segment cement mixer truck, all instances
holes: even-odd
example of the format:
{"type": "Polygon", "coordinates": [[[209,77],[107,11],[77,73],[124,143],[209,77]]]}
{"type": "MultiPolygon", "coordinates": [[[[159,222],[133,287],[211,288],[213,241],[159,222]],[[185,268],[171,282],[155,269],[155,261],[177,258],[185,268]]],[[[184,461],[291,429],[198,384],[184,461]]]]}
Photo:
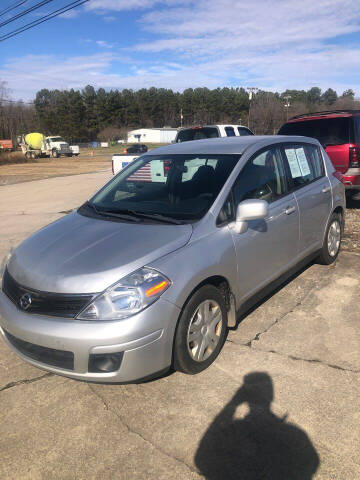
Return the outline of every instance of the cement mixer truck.
{"type": "Polygon", "coordinates": [[[66,156],[71,157],[73,153],[68,143],[60,136],[52,136],[46,137],[40,133],[23,134],[18,140],[21,147],[22,151],[26,158],[50,157],[57,158],[61,156],[66,156]]]}

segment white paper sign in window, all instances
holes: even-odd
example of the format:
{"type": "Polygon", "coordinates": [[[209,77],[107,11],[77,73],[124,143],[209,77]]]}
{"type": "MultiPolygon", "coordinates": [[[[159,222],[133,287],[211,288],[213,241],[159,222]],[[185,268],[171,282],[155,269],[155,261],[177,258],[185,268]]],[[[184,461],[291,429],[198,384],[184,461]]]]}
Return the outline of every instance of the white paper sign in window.
{"type": "Polygon", "coordinates": [[[296,148],[296,154],[301,172],[302,176],[306,176],[311,174],[311,173],[306,155],[303,147],[298,147],[300,148],[296,148]]]}
{"type": "Polygon", "coordinates": [[[297,178],[302,176],[302,173],[300,169],[297,156],[294,148],[285,148],[285,151],[288,162],[290,167],[292,178],[297,178]]]}

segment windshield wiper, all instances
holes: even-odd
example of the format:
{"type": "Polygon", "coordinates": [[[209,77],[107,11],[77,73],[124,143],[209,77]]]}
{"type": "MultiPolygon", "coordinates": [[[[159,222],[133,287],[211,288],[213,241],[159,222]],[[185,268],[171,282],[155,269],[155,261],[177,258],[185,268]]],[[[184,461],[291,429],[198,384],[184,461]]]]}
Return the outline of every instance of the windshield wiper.
{"type": "Polygon", "coordinates": [[[184,221],[177,219],[160,214],[153,214],[144,212],[132,211],[132,210],[128,212],[130,212],[135,215],[145,218],[152,219],[160,221],[167,223],[178,224],[176,225],[184,224],[184,221]]]}
{"type": "Polygon", "coordinates": [[[137,223],[141,221],[138,217],[138,216],[133,214],[130,210],[126,210],[123,214],[122,211],[116,211],[100,210],[93,204],[89,202],[87,202],[87,206],[89,206],[94,212],[100,216],[108,217],[112,217],[130,221],[137,222],[137,223]]]}
{"type": "Polygon", "coordinates": [[[99,215],[106,216],[110,216],[118,218],[127,219],[137,222],[141,222],[140,218],[146,218],[173,224],[185,224],[182,220],[177,219],[160,214],[154,213],[154,214],[127,209],[109,210],[100,210],[92,203],[88,202],[88,206],[89,206],[99,215]]]}

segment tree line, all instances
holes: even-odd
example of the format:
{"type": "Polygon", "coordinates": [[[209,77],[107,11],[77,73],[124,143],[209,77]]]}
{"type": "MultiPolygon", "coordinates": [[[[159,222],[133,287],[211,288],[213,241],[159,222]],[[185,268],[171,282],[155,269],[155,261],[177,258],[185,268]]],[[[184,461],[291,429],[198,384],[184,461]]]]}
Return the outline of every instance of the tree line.
{"type": "Polygon", "coordinates": [[[243,88],[189,88],[180,93],[170,89],[158,88],[141,89],[136,91],[128,89],[108,91],[102,88],[96,89],[90,85],[80,90],[54,90],[42,89],[36,95],[34,102],[30,105],[19,102],[8,102],[4,86],[0,83],[0,138],[13,138],[22,133],[33,131],[39,131],[47,135],[60,135],[70,142],[86,142],[96,140],[114,140],[126,137],[126,132],[131,129],[143,127],[175,127],[202,124],[237,123],[247,125],[257,134],[275,134],[286,118],[298,114],[329,109],[360,108],[360,103],[354,99],[354,92],[348,89],[340,97],[331,87],[323,92],[317,86],[307,90],[287,90],[282,93],[259,91],[249,100],[248,92],[243,88]]]}

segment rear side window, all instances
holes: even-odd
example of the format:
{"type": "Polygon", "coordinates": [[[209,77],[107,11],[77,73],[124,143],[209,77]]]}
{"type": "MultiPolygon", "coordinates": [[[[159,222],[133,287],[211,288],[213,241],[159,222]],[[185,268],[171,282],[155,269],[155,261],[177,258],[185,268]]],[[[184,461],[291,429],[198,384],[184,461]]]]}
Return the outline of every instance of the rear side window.
{"type": "Polygon", "coordinates": [[[290,145],[284,146],[284,152],[286,160],[290,173],[290,177],[295,188],[296,187],[300,187],[324,176],[324,167],[322,158],[318,148],[314,145],[290,145]]]}
{"type": "Polygon", "coordinates": [[[239,135],[240,136],[244,136],[253,135],[251,131],[246,128],[242,127],[237,127],[237,128],[239,135]]]}
{"type": "Polygon", "coordinates": [[[350,117],[336,117],[334,118],[328,118],[309,120],[290,122],[283,125],[278,132],[279,135],[296,135],[305,136],[317,139],[324,147],[334,145],[346,144],[350,142],[350,117]]]}
{"type": "Polygon", "coordinates": [[[229,126],[226,126],[225,129],[226,135],[229,137],[235,136],[235,132],[233,127],[229,126]]]}
{"type": "Polygon", "coordinates": [[[215,138],[219,137],[219,133],[217,127],[198,127],[196,128],[189,128],[178,132],[176,140],[177,143],[180,142],[196,140],[201,139],[211,138],[215,138]]]}

